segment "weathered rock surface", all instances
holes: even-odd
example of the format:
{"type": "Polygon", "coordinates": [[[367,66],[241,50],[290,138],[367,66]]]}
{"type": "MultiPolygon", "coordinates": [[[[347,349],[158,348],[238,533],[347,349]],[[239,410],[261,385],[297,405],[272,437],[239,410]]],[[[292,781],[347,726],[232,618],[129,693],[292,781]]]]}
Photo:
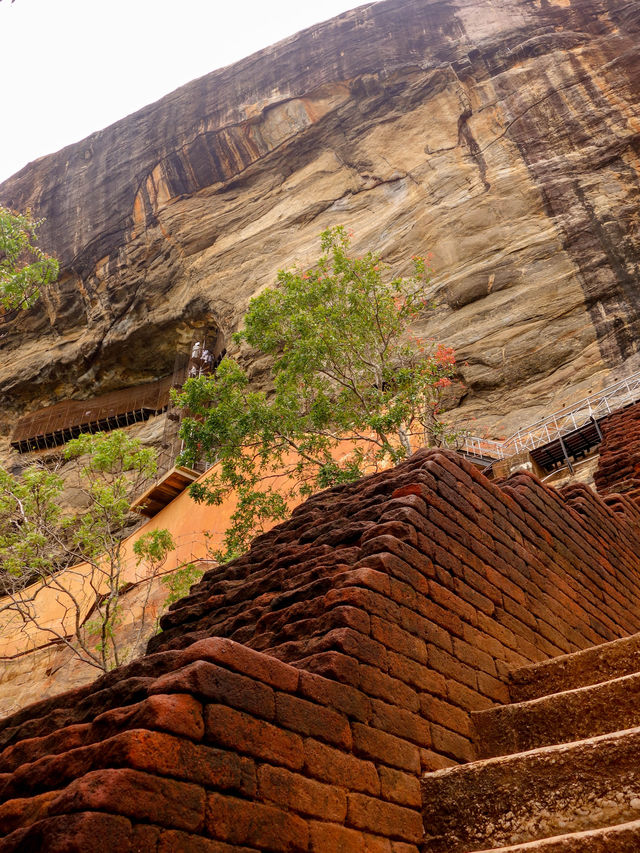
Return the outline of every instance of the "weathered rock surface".
{"type": "Polygon", "coordinates": [[[400,271],[413,253],[434,250],[436,313],[418,323],[418,331],[456,346],[466,389],[457,418],[477,415],[496,435],[606,381],[611,370],[638,368],[639,155],[640,151],[640,13],[636,4],[622,0],[388,0],[355,10],[200,79],[81,142],[36,161],[0,186],[0,202],[46,217],[42,243],[62,260],[62,278],[45,304],[17,322],[0,341],[0,400],[6,432],[12,412],[144,381],[170,371],[176,347],[192,338],[191,326],[211,322],[226,334],[238,325],[250,295],[272,281],[277,268],[315,257],[319,231],[340,222],[355,230],[357,251],[375,247],[400,271]]]}

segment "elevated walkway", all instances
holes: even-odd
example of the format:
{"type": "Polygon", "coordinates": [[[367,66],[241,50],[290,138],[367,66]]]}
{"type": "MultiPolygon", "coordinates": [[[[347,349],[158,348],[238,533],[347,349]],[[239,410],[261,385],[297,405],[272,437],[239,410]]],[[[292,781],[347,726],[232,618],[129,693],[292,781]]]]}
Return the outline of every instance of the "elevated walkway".
{"type": "Polygon", "coordinates": [[[526,451],[544,470],[550,470],[560,464],[585,455],[602,441],[600,422],[614,412],[640,401],[640,371],[609,386],[520,430],[502,442],[470,436],[465,441],[460,452],[473,461],[490,459],[494,461],[508,459],[526,451]]]}
{"type": "Polygon", "coordinates": [[[27,415],[19,419],[11,435],[10,441],[12,446],[21,453],[59,446],[83,433],[113,430],[143,421],[165,410],[169,403],[169,394],[173,378],[169,376],[157,381],[112,392],[90,400],[67,400],[27,415]]]}

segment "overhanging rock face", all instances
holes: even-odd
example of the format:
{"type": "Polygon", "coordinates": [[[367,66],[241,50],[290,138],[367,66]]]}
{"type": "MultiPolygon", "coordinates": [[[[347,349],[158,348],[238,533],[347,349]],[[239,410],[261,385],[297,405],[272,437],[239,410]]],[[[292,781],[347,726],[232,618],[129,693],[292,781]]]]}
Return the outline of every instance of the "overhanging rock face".
{"type": "Polygon", "coordinates": [[[581,485],[556,492],[524,473],[494,485],[453,452],[423,451],[393,470],[315,496],[297,510],[291,520],[256,540],[246,556],[210,572],[162,621],[163,632],[151,642],[149,655],[82,688],[27,708],[0,723],[1,762],[0,851],[48,850],[83,851],[193,850],[226,853],[231,850],[417,853],[424,832],[419,785],[420,774],[474,758],[469,713],[509,701],[508,670],[640,631],[639,581],[640,513],[631,499],[615,496],[612,506],[581,485]]]}
{"type": "Polygon", "coordinates": [[[227,68],[212,72],[115,124],[30,165],[0,186],[0,202],[45,218],[41,236],[46,248],[60,258],[63,275],[44,305],[3,328],[0,364],[0,401],[8,412],[21,412],[26,402],[43,407],[60,399],[134,385],[171,371],[177,343],[193,339],[188,326],[215,325],[226,336],[238,326],[250,296],[274,281],[276,270],[317,258],[319,232],[340,223],[354,231],[356,254],[378,249],[396,272],[408,272],[412,255],[434,251],[436,313],[417,320],[415,331],[455,347],[466,387],[461,418],[477,414],[496,436],[515,431],[527,407],[527,421],[567,403],[567,387],[577,400],[607,381],[610,370],[639,369],[640,307],[637,290],[639,193],[640,19],[636,3],[625,0],[388,0],[364,6],[310,29],[227,68]]]}

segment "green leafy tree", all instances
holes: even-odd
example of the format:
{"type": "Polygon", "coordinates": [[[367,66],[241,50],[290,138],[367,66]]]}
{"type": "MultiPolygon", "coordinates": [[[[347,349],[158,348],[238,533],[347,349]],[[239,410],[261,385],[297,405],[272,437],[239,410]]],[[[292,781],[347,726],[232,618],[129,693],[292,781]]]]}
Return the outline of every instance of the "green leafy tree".
{"type": "Polygon", "coordinates": [[[168,595],[164,603],[165,607],[168,607],[188,594],[191,587],[199,581],[204,573],[204,569],[193,563],[188,563],[176,571],[162,577],[162,582],[168,591],[168,595]]]}
{"type": "Polygon", "coordinates": [[[56,280],[59,272],[59,263],[36,246],[37,231],[42,222],[33,220],[29,214],[19,214],[0,206],[0,308],[9,311],[25,309],[31,307],[40,296],[42,289],[56,280]]]}
{"type": "Polygon", "coordinates": [[[125,583],[123,573],[127,567],[122,532],[132,520],[130,505],[156,471],[155,452],[119,430],[108,434],[83,435],[67,444],[64,451],[65,460],[76,460],[73,478],[65,483],[60,471],[34,464],[17,477],[0,468],[0,581],[4,596],[0,611],[0,619],[5,624],[30,626],[67,645],[81,660],[104,672],[123,663],[144,637],[151,584],[159,574],[167,556],[176,547],[168,530],[155,530],[140,536],[134,544],[134,558],[147,584],[142,601],[142,614],[135,625],[135,637],[128,636],[125,648],[118,638],[117,628],[123,617],[123,594],[131,584],[125,583]],[[65,614],[61,625],[45,623],[38,598],[48,590],[65,614]],[[60,495],[70,485],[84,496],[84,509],[65,514],[60,507],[60,495]]]}
{"type": "Polygon", "coordinates": [[[286,517],[291,503],[321,488],[356,479],[379,466],[396,462],[422,445],[442,444],[454,439],[439,417],[442,394],[456,372],[454,350],[414,337],[409,330],[412,322],[432,308],[427,295],[428,274],[425,258],[415,257],[412,277],[394,277],[375,253],[353,258],[346,229],[338,227],[321,234],[322,256],[312,267],[278,272],[277,283],[250,301],[243,330],[234,336],[237,343],[247,343],[257,355],[268,355],[271,366],[271,390],[254,390],[242,365],[230,358],[223,359],[213,376],[188,380],[176,401],[186,410],[181,433],[185,443],[183,461],[192,465],[200,455],[217,464],[206,481],[190,487],[194,499],[218,505],[232,491],[238,504],[225,538],[225,549],[217,554],[222,561],[244,551],[252,537],[268,523],[286,517]],[[286,487],[273,480],[278,474],[286,477],[286,487]]]}

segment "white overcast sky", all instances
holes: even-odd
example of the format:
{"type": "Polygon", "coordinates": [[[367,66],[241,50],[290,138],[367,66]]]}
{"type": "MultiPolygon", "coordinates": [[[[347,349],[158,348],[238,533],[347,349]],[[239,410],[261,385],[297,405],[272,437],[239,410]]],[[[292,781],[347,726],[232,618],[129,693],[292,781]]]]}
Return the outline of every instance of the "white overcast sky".
{"type": "Polygon", "coordinates": [[[35,158],[55,151],[106,126],[193,79],[235,61],[311,25],[363,4],[361,0],[172,0],[14,0],[0,0],[0,78],[2,82],[2,126],[0,130],[0,182],[35,158]]]}

